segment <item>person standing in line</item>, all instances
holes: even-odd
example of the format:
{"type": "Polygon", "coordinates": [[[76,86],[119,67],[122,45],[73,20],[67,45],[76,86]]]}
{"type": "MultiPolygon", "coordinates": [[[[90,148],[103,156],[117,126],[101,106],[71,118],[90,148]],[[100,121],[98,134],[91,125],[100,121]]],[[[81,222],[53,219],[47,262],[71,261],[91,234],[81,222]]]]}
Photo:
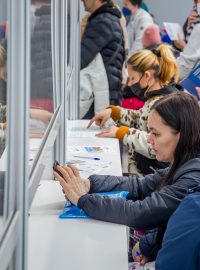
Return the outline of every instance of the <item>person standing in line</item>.
{"type": "Polygon", "coordinates": [[[128,54],[128,58],[132,56],[132,54],[139,50],[143,48],[142,41],[141,41],[143,33],[147,26],[148,26],[154,23],[152,17],[148,12],[141,8],[142,0],[124,0],[123,2],[123,6],[128,12],[130,16],[129,17],[127,23],[128,41],[129,49],[128,54]]]}
{"type": "Polygon", "coordinates": [[[90,13],[85,30],[82,37],[81,42],[81,70],[87,67],[92,61],[99,52],[102,57],[106,72],[108,80],[109,90],[109,95],[110,103],[114,105],[119,105],[121,102],[122,73],[122,69],[125,58],[125,53],[123,32],[120,23],[121,13],[111,0],[82,0],[85,7],[85,11],[90,13]]]}

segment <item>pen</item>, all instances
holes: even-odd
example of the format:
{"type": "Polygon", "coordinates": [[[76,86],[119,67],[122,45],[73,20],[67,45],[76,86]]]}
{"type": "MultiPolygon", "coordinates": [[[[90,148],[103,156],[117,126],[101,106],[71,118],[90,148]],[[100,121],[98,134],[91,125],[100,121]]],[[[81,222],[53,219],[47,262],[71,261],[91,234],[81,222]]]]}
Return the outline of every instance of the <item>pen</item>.
{"type": "Polygon", "coordinates": [[[136,252],[136,256],[138,256],[136,257],[141,256],[141,254],[137,249],[136,252]]]}
{"type": "Polygon", "coordinates": [[[100,160],[100,158],[96,157],[92,157],[78,156],[73,156],[76,158],[88,159],[95,160],[100,160]]]}

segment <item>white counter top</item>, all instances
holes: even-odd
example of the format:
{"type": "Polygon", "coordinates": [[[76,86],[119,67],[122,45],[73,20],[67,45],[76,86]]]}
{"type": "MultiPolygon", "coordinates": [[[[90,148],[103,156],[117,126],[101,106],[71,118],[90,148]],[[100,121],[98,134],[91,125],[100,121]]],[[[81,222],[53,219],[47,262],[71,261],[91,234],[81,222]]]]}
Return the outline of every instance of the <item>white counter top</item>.
{"type": "MultiPolygon", "coordinates": [[[[58,216],[62,209],[65,203],[65,199],[60,186],[56,181],[50,180],[42,180],[36,193],[30,213],[29,222],[29,249],[28,270],[103,270],[128,270],[127,228],[126,226],[103,222],[92,219],[59,219],[58,216]]],[[[122,175],[118,140],[114,139],[102,139],[95,137],[84,137],[67,137],[67,146],[102,146],[106,145],[115,150],[107,153],[98,153],[101,162],[110,163],[109,167],[100,171],[99,174],[103,174],[122,175]]],[[[80,127],[80,122],[84,127],[87,123],[78,121],[75,126],[80,127]]],[[[67,159],[73,158],[73,153],[67,153],[67,159]]],[[[87,153],[87,156],[92,155],[87,153]]]]}

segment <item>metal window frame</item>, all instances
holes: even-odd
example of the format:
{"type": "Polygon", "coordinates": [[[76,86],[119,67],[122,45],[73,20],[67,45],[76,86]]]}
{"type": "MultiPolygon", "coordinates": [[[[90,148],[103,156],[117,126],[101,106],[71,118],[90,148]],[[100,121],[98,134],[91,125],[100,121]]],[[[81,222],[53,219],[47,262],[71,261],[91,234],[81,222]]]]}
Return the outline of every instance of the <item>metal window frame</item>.
{"type": "Polygon", "coordinates": [[[80,23],[80,5],[79,0],[75,0],[71,1],[71,18],[73,22],[71,25],[71,45],[70,43],[71,50],[71,54],[72,76],[72,85],[71,89],[68,89],[68,100],[69,108],[68,113],[69,111],[68,119],[73,120],[78,119],[79,115],[79,96],[80,74],[80,23]]]}
{"type": "Polygon", "coordinates": [[[6,220],[3,234],[0,241],[0,270],[9,269],[23,270],[27,269],[27,240],[28,204],[28,189],[27,185],[28,173],[27,169],[28,129],[28,109],[29,91],[27,91],[29,76],[26,66],[28,62],[27,57],[28,53],[27,38],[26,40],[29,17],[27,1],[23,0],[7,0],[8,10],[8,56],[8,75],[7,90],[8,109],[7,120],[9,124],[9,128],[7,136],[7,157],[6,180],[7,193],[5,197],[5,203],[7,206],[5,209],[5,216],[6,220]]]}
{"type": "MultiPolygon", "coordinates": [[[[61,83],[60,84],[59,92],[60,94],[61,118],[61,123],[56,146],[56,159],[58,159],[61,164],[65,164],[66,143],[66,122],[65,118],[66,112],[65,113],[66,108],[65,104],[66,96],[65,88],[66,82],[65,77],[67,73],[67,52],[66,48],[67,40],[67,1],[58,1],[58,9],[61,13],[57,12],[56,16],[60,17],[60,21],[59,28],[56,32],[57,34],[57,38],[59,39],[60,43],[59,49],[60,63],[60,77],[59,79],[61,83]]],[[[59,67],[55,67],[58,69],[59,67]]]]}

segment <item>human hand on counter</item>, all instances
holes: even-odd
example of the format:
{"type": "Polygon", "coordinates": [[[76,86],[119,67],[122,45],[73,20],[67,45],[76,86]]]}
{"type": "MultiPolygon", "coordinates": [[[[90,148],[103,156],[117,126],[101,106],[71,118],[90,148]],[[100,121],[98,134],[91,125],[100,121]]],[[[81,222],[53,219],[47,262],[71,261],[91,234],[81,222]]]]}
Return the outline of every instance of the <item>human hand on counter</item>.
{"type": "Polygon", "coordinates": [[[87,193],[89,192],[90,188],[90,183],[89,179],[85,178],[82,178],[79,173],[79,171],[75,165],[64,165],[63,168],[66,169],[70,167],[74,172],[75,174],[79,174],[77,175],[79,176],[81,181],[82,181],[85,186],[87,193]]]}
{"type": "Polygon", "coordinates": [[[109,128],[105,129],[101,132],[95,135],[98,137],[103,137],[116,138],[116,133],[118,129],[118,127],[114,126],[110,126],[109,128]]]}
{"type": "Polygon", "coordinates": [[[111,116],[112,110],[111,108],[107,108],[109,109],[105,109],[97,113],[90,121],[87,127],[88,129],[93,123],[94,121],[96,125],[99,126],[101,127],[99,128],[103,128],[104,124],[109,120],[111,116]]]}
{"type": "Polygon", "coordinates": [[[31,108],[30,111],[30,118],[31,118],[42,121],[44,124],[48,124],[50,121],[53,114],[48,111],[41,109],[35,108],[31,108]]]}
{"type": "Polygon", "coordinates": [[[133,248],[132,253],[132,257],[133,255],[134,262],[136,262],[140,263],[141,266],[143,266],[148,262],[148,258],[144,256],[141,252],[139,248],[139,242],[137,242],[133,248]]]}
{"type": "Polygon", "coordinates": [[[55,168],[59,171],[57,172],[54,170],[54,173],[53,171],[55,177],[59,182],[63,189],[66,197],[68,199],[75,205],[77,205],[79,198],[84,195],[88,193],[90,189],[90,181],[87,179],[82,179],[80,176],[78,169],[73,165],[61,166],[59,165],[55,168]],[[59,175],[59,173],[57,173],[60,172],[62,176],[59,175]]]}

